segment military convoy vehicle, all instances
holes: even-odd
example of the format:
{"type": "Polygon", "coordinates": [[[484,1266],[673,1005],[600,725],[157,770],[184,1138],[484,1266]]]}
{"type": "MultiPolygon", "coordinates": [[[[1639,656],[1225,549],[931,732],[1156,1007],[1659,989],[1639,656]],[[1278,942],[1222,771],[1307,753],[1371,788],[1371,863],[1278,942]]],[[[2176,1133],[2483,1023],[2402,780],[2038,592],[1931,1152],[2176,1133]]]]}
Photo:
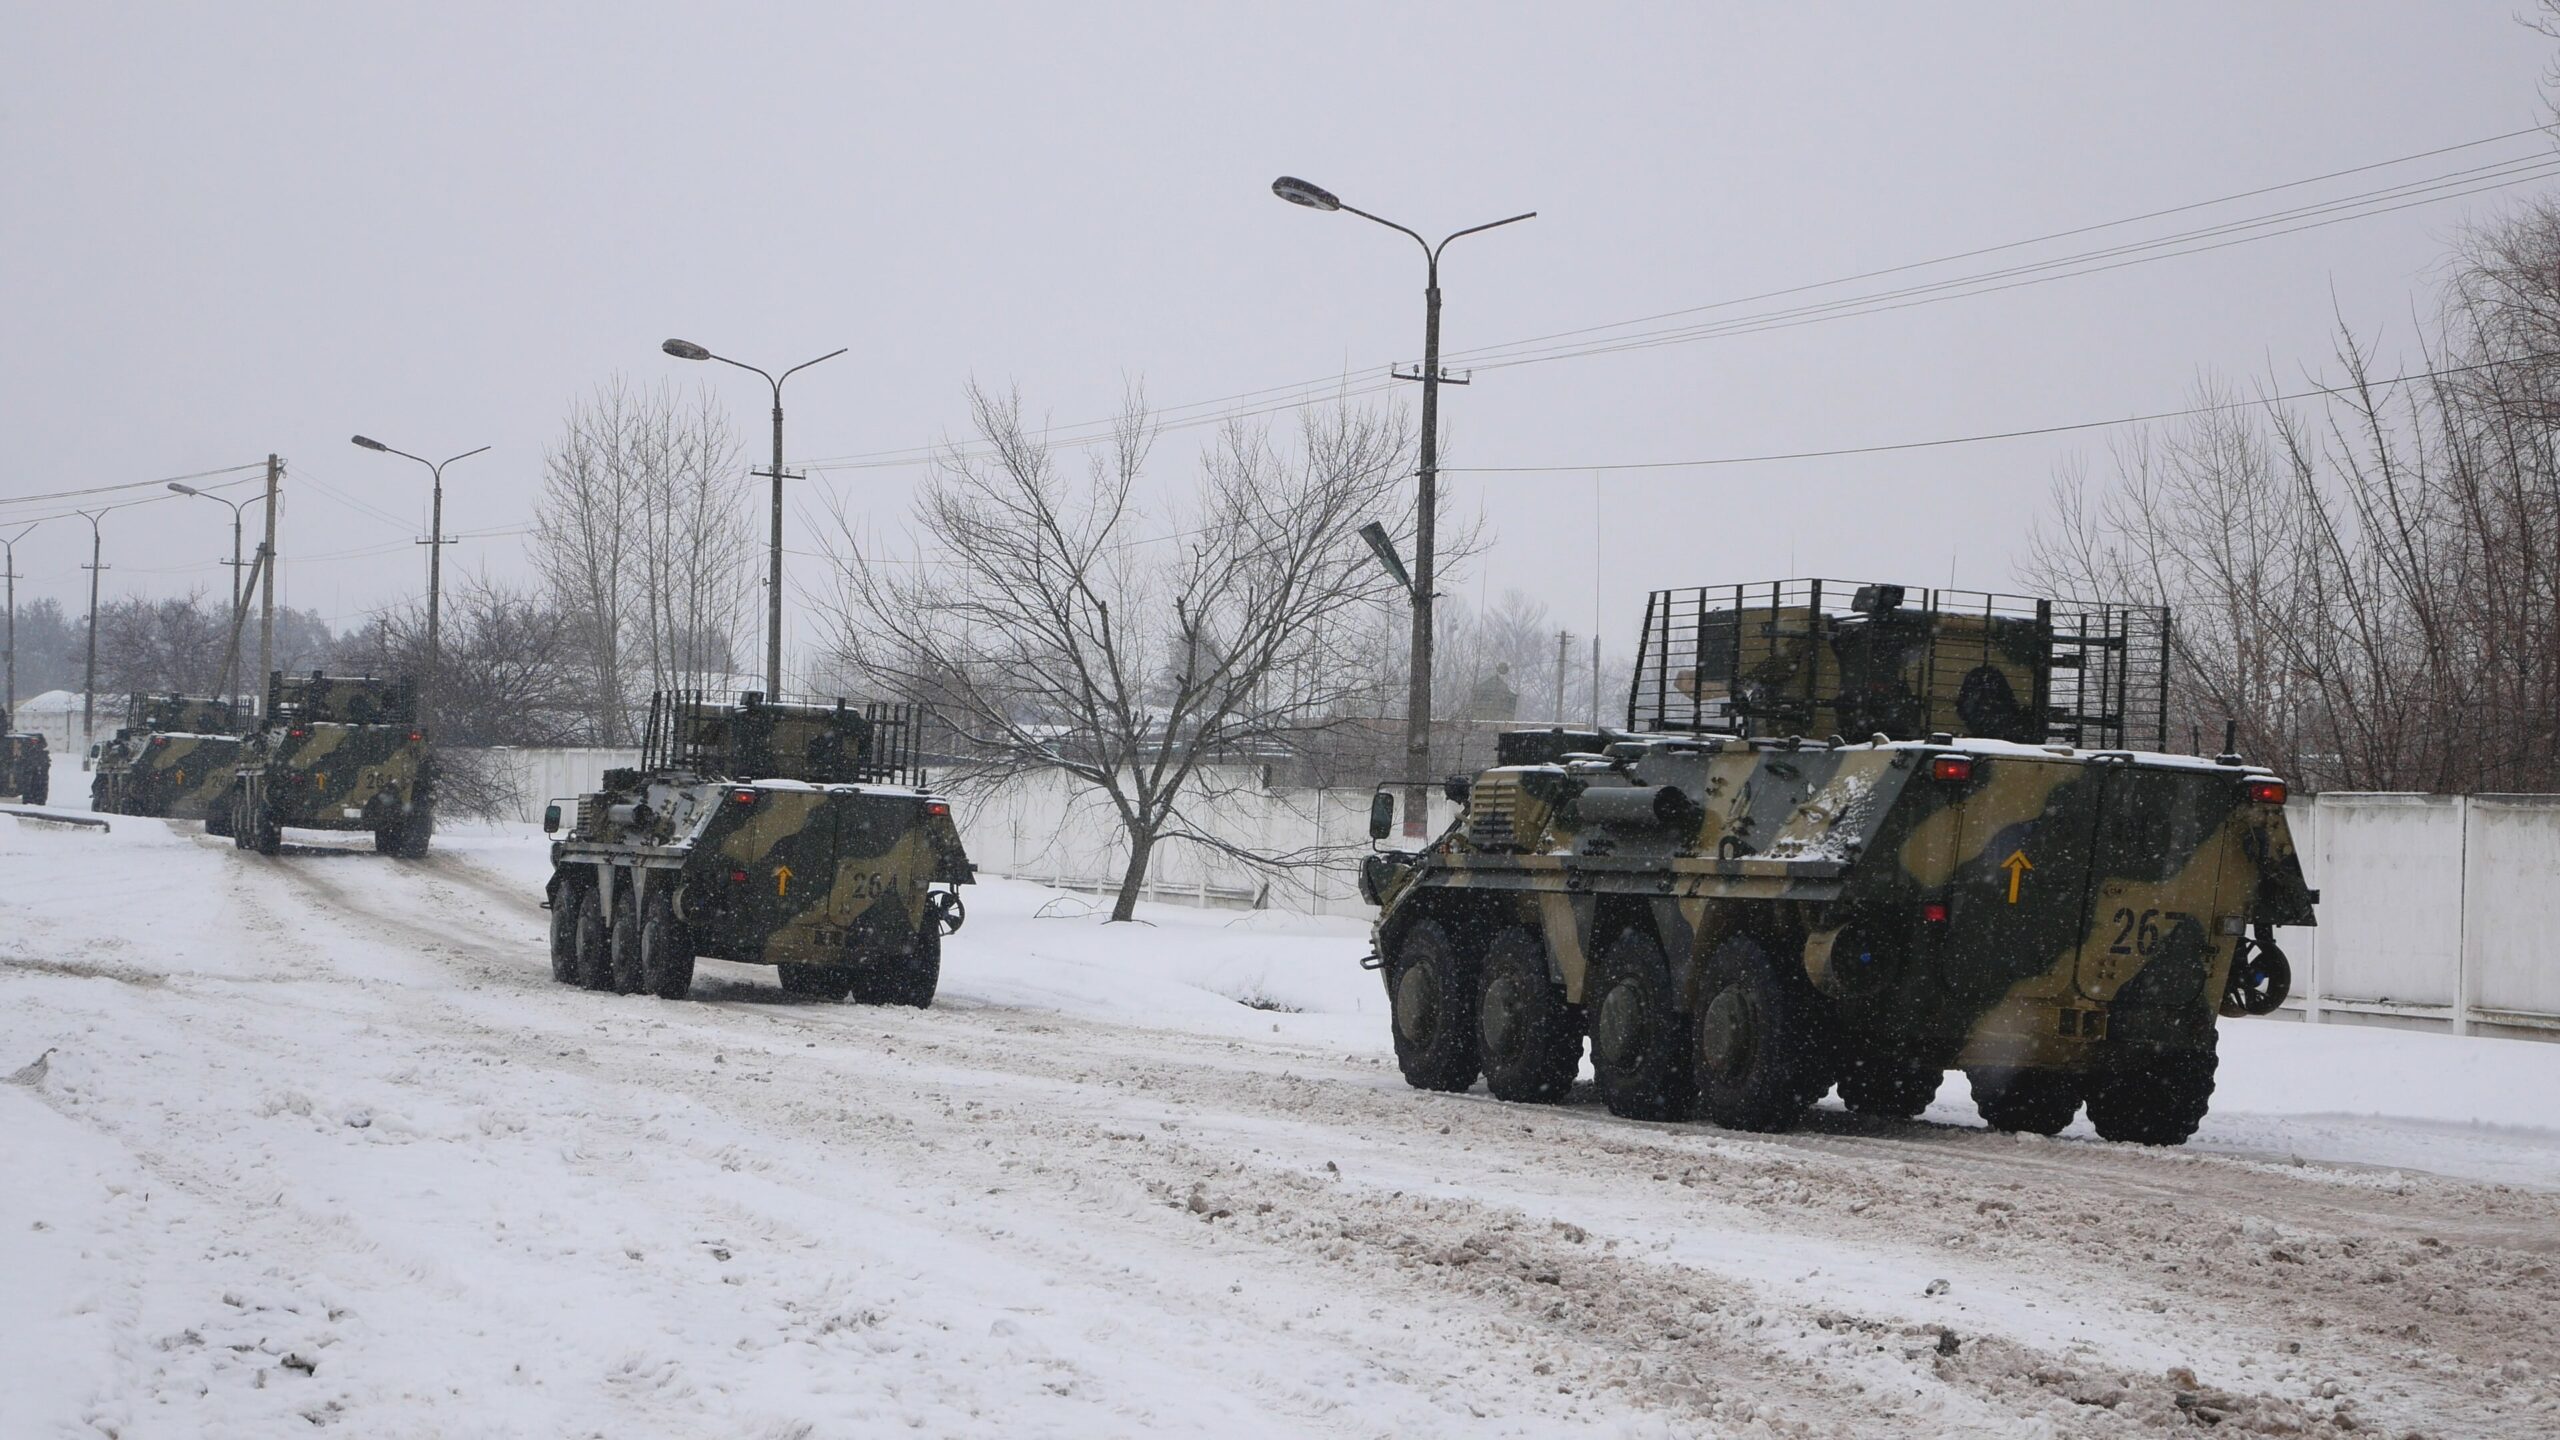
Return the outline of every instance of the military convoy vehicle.
{"type": "Polygon", "coordinates": [[[272,673],[260,724],[239,747],[233,784],[207,811],[207,832],[232,837],[238,847],[272,855],[278,853],[285,827],[373,833],[379,853],[417,859],[428,853],[433,829],[434,763],[426,732],[419,720],[415,684],[407,679],[332,677],[316,670],[306,677],[272,673]]]}
{"type": "MultiPolygon", "coordinates": [[[[2237,757],[2165,754],[2168,616],[2163,609],[1813,581],[1659,591],[1651,597],[1624,730],[1526,730],[1500,736],[1494,768],[1447,782],[1462,813],[1421,851],[1372,853],[1362,868],[1402,1071],[1414,1087],[1464,1091],[1480,1075],[1506,1101],[1560,1100],[1576,1079],[1587,1033],[1599,1097],[1617,1115],[1783,1131],[1835,1086],[1851,1112],[1900,1119],[1918,1115],[1952,1067],[1966,1070],[1980,1114],[1997,1129],[2054,1134],[2085,1108],[2102,1138],[2181,1144],[2204,1117],[2214,1085],[2218,1017],[2268,1013],[2285,998],[2290,972],[2271,927],[2313,924],[2313,903],[2286,827],[2284,780],[2237,757]]],[[[1395,796],[1382,786],[1370,816],[1375,839],[1392,827],[1395,796]]]]}
{"type": "Polygon", "coordinates": [[[38,805],[46,803],[49,797],[50,753],[46,737],[39,733],[11,733],[0,736],[0,796],[38,805]]]}
{"type": "MultiPolygon", "coordinates": [[[[554,873],[547,887],[554,980],[593,989],[680,999],[689,992],[697,956],[776,966],[785,991],[826,999],[928,1006],[938,986],[942,934],[959,928],[965,912],[955,887],[975,878],[947,803],[929,792],[915,760],[919,713],[914,706],[784,703],[748,691],[736,706],[706,704],[699,694],[666,692],[654,697],[639,768],[607,771],[601,791],[578,797],[568,834],[553,844],[554,873]]],[[[557,834],[563,819],[556,803],[546,809],[545,830],[557,834]]]]}
{"type": "Polygon", "coordinates": [[[202,820],[231,788],[244,723],[237,707],[227,700],[207,697],[138,695],[133,698],[128,723],[98,748],[91,788],[92,809],[101,813],[202,820]]]}

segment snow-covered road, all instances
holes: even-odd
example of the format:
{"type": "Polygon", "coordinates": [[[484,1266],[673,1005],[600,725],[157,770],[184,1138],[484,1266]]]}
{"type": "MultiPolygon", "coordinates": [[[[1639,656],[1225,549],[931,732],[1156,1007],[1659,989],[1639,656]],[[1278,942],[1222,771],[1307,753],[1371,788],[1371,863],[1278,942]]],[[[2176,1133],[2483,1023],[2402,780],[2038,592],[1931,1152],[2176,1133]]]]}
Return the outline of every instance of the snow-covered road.
{"type": "Polygon", "coordinates": [[[112,835],[0,819],[0,1076],[52,1049],[42,1074],[0,1092],[0,1435],[461,1435],[2106,1435],[2195,1428],[2458,1437],[2559,1433],[2560,1046],[2261,1023],[2228,1028],[2224,1094],[2197,1145],[2176,1153],[1987,1133],[1955,1076],[1926,1124],[1869,1124],[1833,1109],[1778,1139],[1615,1120],[1588,1100],[1540,1109],[1408,1091],[1395,1073],[1358,925],[1176,909],[1105,930],[1083,900],[1007,881],[978,887],[932,1011],[847,1007],[785,998],[764,971],[710,964],[689,1003],[587,994],[549,983],[536,834],[451,835],[420,864],[323,843],[264,860],[161,822],[118,819],[112,835]]]}

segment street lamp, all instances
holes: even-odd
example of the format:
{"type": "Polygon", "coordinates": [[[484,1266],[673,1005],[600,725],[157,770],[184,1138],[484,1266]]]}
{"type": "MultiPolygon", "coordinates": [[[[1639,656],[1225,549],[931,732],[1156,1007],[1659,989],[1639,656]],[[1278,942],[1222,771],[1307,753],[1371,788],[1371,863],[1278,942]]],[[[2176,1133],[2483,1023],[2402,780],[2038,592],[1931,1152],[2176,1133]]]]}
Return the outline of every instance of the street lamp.
{"type": "Polygon", "coordinates": [[[768,586],[768,616],[766,693],[769,698],[779,698],[782,687],[781,635],[782,628],[783,528],[783,410],[780,397],[783,382],[799,371],[848,352],[847,346],[785,370],[779,378],[760,368],[722,356],[690,341],[670,338],[662,343],[662,351],[672,357],[690,361],[712,360],[756,373],[767,380],[772,392],[771,534],[768,586]]]}
{"type": "MultiPolygon", "coordinates": [[[[242,541],[242,508],[251,501],[263,497],[253,495],[234,502],[180,482],[171,481],[166,485],[169,490],[178,494],[209,499],[233,509],[234,554],[228,564],[231,569],[231,625],[235,634],[242,620],[241,606],[242,570],[245,563],[241,557],[242,541]]],[[[236,682],[237,644],[226,652],[230,658],[222,681],[226,696],[236,705],[241,697],[236,682]]]]}
{"type": "Polygon", "coordinates": [[[444,542],[441,532],[442,487],[441,472],[445,466],[487,451],[492,447],[484,446],[437,462],[393,448],[363,435],[354,435],[350,441],[357,446],[410,459],[428,467],[432,478],[431,537],[425,542],[430,550],[430,591],[428,607],[428,645],[427,711],[430,718],[434,718],[440,668],[440,551],[444,542]]]}
{"type": "Polygon", "coordinates": [[[92,561],[83,567],[91,572],[89,614],[86,638],[86,659],[84,675],[83,746],[82,769],[87,770],[91,764],[86,754],[94,739],[94,711],[97,643],[97,618],[100,572],[105,568],[101,562],[99,521],[108,510],[120,507],[106,506],[95,512],[74,511],[91,524],[93,533],[92,561]]]}
{"type": "Polygon", "coordinates": [[[1436,271],[1441,253],[1454,239],[1535,217],[1534,211],[1455,231],[1435,245],[1405,226],[1343,203],[1332,192],[1297,177],[1281,176],[1272,183],[1273,193],[1290,203],[1322,212],[1348,212],[1409,236],[1424,250],[1427,268],[1425,348],[1420,368],[1413,374],[1397,371],[1398,378],[1420,380],[1422,395],[1416,548],[1410,589],[1413,603],[1406,768],[1409,780],[1405,832],[1409,837],[1424,834],[1430,771],[1434,585],[1437,484],[1437,389],[1444,379],[1438,361],[1441,301],[1436,271]]]}
{"type": "Polygon", "coordinates": [[[0,713],[0,733],[15,728],[15,616],[14,583],[17,576],[14,565],[14,545],[41,522],[29,522],[16,534],[0,542],[0,576],[5,576],[7,619],[6,623],[5,682],[6,711],[0,713]]]}

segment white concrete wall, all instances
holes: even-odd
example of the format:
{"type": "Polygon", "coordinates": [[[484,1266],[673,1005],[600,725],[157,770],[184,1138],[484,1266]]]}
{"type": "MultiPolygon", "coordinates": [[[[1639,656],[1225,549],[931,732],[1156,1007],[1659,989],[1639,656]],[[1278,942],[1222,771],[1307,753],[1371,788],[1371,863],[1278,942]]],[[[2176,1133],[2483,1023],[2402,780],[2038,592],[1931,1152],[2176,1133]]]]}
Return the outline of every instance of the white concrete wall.
{"type": "Polygon", "coordinates": [[[2280,936],[2297,972],[2294,1008],[2309,1020],[2375,1018],[2426,1023],[2463,1033],[2479,1026],[2560,1033],[2560,796],[2451,796],[2333,793],[2290,805],[2289,816],[2310,882],[2321,891],[2318,926],[2280,936]]]}

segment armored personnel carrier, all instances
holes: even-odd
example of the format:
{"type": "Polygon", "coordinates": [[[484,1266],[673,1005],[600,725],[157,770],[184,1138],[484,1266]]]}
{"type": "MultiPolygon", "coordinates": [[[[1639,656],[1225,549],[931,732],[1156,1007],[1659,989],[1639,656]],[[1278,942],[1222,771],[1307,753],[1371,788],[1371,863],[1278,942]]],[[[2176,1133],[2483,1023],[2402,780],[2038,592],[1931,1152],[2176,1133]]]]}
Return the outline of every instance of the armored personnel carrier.
{"type": "MultiPolygon", "coordinates": [[[[975,878],[947,802],[929,793],[915,759],[919,712],[915,706],[783,703],[748,691],[736,706],[706,704],[699,694],[666,692],[654,697],[639,768],[607,771],[602,791],[578,797],[568,834],[553,844],[554,873],[547,888],[554,979],[592,989],[681,999],[689,992],[697,956],[776,966],[785,991],[827,999],[928,1006],[939,983],[941,937],[964,918],[956,887],[975,878]]],[[[545,831],[558,833],[563,818],[556,803],[545,810],[545,831]]]]}
{"type": "Polygon", "coordinates": [[[0,797],[38,805],[46,803],[49,797],[50,752],[46,737],[39,733],[13,733],[0,736],[0,797]]]}
{"type": "Polygon", "coordinates": [[[138,695],[133,698],[128,723],[100,747],[92,780],[92,810],[105,813],[202,820],[231,787],[244,724],[238,709],[227,700],[211,697],[138,695]]]}
{"type": "MultiPolygon", "coordinates": [[[[2217,1018],[2273,1011],[2290,982],[2272,927],[2313,924],[2313,903],[2286,827],[2284,780],[2229,753],[2212,758],[2166,754],[2167,612],[1817,580],[1656,592],[1652,595],[1624,730],[1530,730],[1500,736],[1495,768],[1447,782],[1462,814],[1422,851],[1372,853],[1362,869],[1402,1072],[1415,1087],[1463,1091],[1481,1074],[1500,1099],[1552,1102],[1575,1081],[1587,1033],[1600,1098],[1618,1115],[1783,1131],[1835,1085],[1852,1112],[1906,1119],[1926,1108],[1949,1068],[1966,1070],[1981,1115],[1998,1129],[2053,1134],[2085,1107],[2101,1137],[2156,1144],[2183,1143],[2205,1115],[2215,1079],[2217,1018]]],[[[1383,788],[1373,801],[1372,837],[1392,826],[1394,797],[1383,788]]]]}
{"type": "Polygon", "coordinates": [[[271,675],[261,723],[240,745],[233,784],[207,812],[207,832],[232,837],[238,847],[275,855],[286,827],[341,831],[371,831],[382,854],[406,858],[424,857],[433,832],[434,764],[426,732],[419,721],[415,685],[411,680],[329,676],[317,669],[307,676],[271,675]]]}

